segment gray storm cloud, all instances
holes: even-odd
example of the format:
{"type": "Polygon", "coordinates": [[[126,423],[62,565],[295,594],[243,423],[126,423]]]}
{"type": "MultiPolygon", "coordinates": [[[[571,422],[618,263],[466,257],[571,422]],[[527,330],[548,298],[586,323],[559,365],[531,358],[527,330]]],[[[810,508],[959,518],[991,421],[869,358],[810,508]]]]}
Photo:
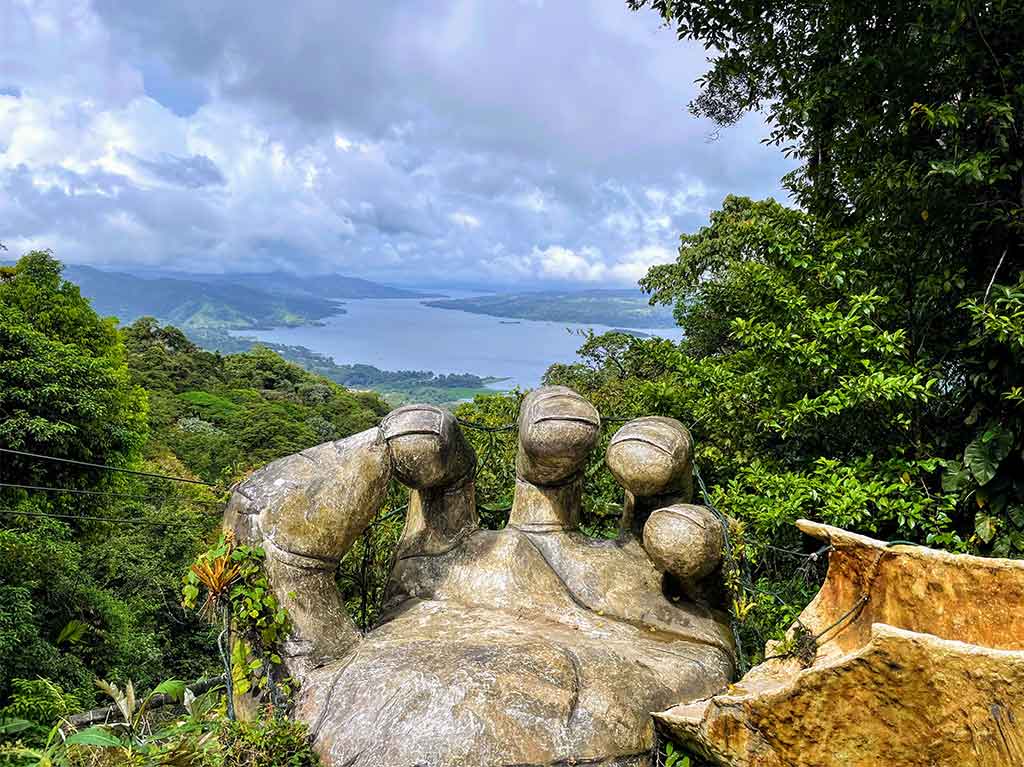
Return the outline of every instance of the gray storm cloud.
{"type": "Polygon", "coordinates": [[[8,30],[4,58],[21,62],[0,81],[0,239],[17,248],[48,246],[70,261],[117,264],[138,260],[180,268],[333,270],[399,282],[451,279],[497,282],[548,281],[627,284],[652,263],[671,259],[679,232],[694,230],[729,191],[756,196],[779,195],[778,178],[789,168],[777,150],[758,144],[766,129],[755,116],[709,143],[710,126],[685,112],[705,60],[701,48],[682,44],[650,14],[633,14],[619,0],[590,0],[584,3],[467,1],[344,4],[335,2],[243,3],[0,0],[0,25],[8,30]]]}

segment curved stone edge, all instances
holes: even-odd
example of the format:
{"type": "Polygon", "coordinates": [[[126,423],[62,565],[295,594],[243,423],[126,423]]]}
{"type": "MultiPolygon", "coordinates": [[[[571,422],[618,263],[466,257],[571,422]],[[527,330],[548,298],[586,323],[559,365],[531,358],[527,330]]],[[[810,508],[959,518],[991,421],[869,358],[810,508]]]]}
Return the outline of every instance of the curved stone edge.
{"type": "MultiPolygon", "coordinates": [[[[920,546],[888,543],[815,522],[799,520],[799,529],[830,544],[829,569],[824,585],[790,630],[800,625],[817,638],[816,654],[809,669],[794,658],[775,658],[762,663],[724,693],[677,706],[654,715],[661,726],[702,756],[724,767],[829,767],[842,765],[897,764],[913,767],[937,764],[1010,765],[1024,762],[1024,561],[987,558],[943,552],[920,546]]],[[[778,643],[768,643],[767,655],[780,651],[778,643]]]]}
{"type": "Polygon", "coordinates": [[[722,767],[828,767],[842,765],[898,764],[907,767],[952,764],[987,766],[1024,764],[1024,652],[991,649],[875,623],[869,642],[857,651],[802,671],[794,661],[764,663],[726,693],[654,713],[655,720],[681,743],[722,767]]]}
{"type": "MultiPolygon", "coordinates": [[[[830,544],[828,574],[820,590],[798,619],[814,636],[824,633],[819,640],[818,658],[849,652],[870,641],[872,624],[879,623],[998,649],[1024,650],[1024,560],[996,559],[941,551],[922,546],[887,543],[830,526],[799,519],[797,528],[830,544]]],[[[776,650],[769,646],[767,655],[776,650]]]]}

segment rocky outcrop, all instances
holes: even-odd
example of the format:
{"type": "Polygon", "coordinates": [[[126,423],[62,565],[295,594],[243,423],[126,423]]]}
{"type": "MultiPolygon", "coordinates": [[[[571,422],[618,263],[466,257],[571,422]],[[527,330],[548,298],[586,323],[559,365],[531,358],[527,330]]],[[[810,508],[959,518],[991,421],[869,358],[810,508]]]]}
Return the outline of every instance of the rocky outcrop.
{"type": "Polygon", "coordinates": [[[1001,767],[1024,765],[1024,562],[950,554],[916,546],[887,544],[824,525],[800,521],[800,529],[831,544],[828,575],[821,590],[790,631],[790,646],[814,638],[804,659],[791,655],[783,643],[767,647],[767,656],[782,655],[762,663],[724,693],[680,704],[654,715],[673,737],[725,767],[930,767],[934,765],[1001,767]]]}
{"type": "Polygon", "coordinates": [[[578,532],[583,467],[597,439],[601,421],[592,405],[564,386],[533,391],[522,404],[515,498],[508,527],[499,531],[478,529],[473,482],[475,458],[450,413],[428,406],[403,407],[387,417],[381,427],[277,461],[251,476],[233,495],[225,522],[241,540],[265,546],[269,578],[296,627],[286,646],[285,663],[302,682],[295,714],[310,725],[316,749],[330,767],[545,765],[653,766],[654,726],[650,713],[683,698],[704,697],[722,688],[733,675],[734,651],[726,617],[712,605],[683,597],[678,581],[697,582],[715,572],[721,558],[722,533],[710,511],[689,504],[692,441],[684,426],[669,419],[641,419],[623,427],[609,452],[608,464],[629,491],[620,539],[596,542],[578,532]],[[409,509],[386,594],[385,617],[363,636],[345,613],[333,583],[333,568],[377,512],[391,477],[411,487],[409,509]]]}

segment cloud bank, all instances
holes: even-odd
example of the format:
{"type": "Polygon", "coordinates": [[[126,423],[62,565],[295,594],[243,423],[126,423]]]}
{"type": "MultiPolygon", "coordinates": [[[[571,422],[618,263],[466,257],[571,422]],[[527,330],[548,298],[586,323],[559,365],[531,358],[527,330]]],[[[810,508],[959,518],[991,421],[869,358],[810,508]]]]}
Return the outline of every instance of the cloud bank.
{"type": "Polygon", "coordinates": [[[635,282],[651,264],[672,260],[679,233],[696,229],[726,193],[779,196],[778,178],[789,168],[779,151],[758,143],[766,130],[755,116],[708,143],[711,126],[685,112],[705,60],[702,48],[679,43],[652,13],[631,13],[620,0],[584,0],[580,3],[472,0],[353,4],[322,0],[286,3],[96,0],[0,0],[0,239],[14,252],[50,246],[60,258],[79,263],[202,271],[286,269],[309,272],[335,271],[400,283],[555,284],[621,285],[635,282]]]}

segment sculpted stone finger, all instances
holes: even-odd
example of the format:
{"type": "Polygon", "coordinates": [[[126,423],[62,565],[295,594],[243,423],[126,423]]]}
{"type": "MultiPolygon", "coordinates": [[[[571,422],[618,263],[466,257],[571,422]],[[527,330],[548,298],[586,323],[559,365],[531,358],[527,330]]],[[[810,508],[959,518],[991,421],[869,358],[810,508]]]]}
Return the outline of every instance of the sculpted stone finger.
{"type": "Polygon", "coordinates": [[[567,480],[580,471],[596,442],[600,427],[600,419],[595,407],[572,390],[563,386],[545,386],[532,391],[523,401],[519,421],[519,451],[517,457],[517,474],[521,479],[540,485],[555,485],[567,480]]]}
{"type": "Polygon", "coordinates": [[[323,660],[342,656],[359,640],[359,634],[348,617],[334,581],[334,571],[341,558],[374,517],[384,501],[391,470],[390,457],[377,429],[372,429],[340,441],[326,443],[268,464],[238,487],[239,508],[256,516],[246,526],[253,536],[258,535],[266,553],[266,567],[273,590],[292,618],[294,629],[286,643],[283,654],[291,674],[300,677],[323,660]]]}
{"type": "Polygon", "coordinates": [[[718,518],[706,507],[687,504],[678,504],[654,510],[650,515],[643,529],[643,545],[655,566],[685,581],[696,581],[709,575],[718,567],[722,559],[724,546],[724,531],[718,518]]]}
{"type": "Polygon", "coordinates": [[[381,431],[392,457],[396,476],[404,484],[417,490],[454,485],[472,475],[475,465],[475,456],[471,447],[466,441],[452,413],[435,406],[418,404],[400,407],[386,416],[381,425],[381,431]]]}
{"type": "Polygon", "coordinates": [[[519,447],[516,466],[517,476],[513,507],[508,524],[518,529],[541,533],[575,529],[578,521],[582,490],[582,469],[598,437],[600,426],[599,416],[595,408],[571,389],[561,386],[547,386],[532,391],[522,402],[519,421],[519,447]]]}
{"type": "Polygon", "coordinates": [[[691,500],[693,487],[692,470],[693,441],[689,431],[677,420],[665,417],[651,417],[636,418],[621,427],[611,439],[605,460],[613,476],[626,491],[621,528],[622,534],[640,537],[648,516],[655,509],[678,503],[687,503],[691,500]]]}
{"type": "Polygon", "coordinates": [[[677,420],[665,417],[652,416],[634,419],[622,426],[611,439],[607,452],[606,461],[610,470],[620,484],[636,496],[648,496],[663,495],[670,492],[681,493],[688,489],[692,470],[692,438],[688,430],[677,420]]]}
{"type": "Polygon", "coordinates": [[[381,429],[392,458],[397,478],[412,489],[403,532],[397,551],[397,558],[438,554],[448,550],[478,527],[473,478],[476,462],[474,451],[465,439],[454,416],[450,412],[431,405],[410,405],[393,410],[382,422],[381,429]]]}
{"type": "Polygon", "coordinates": [[[382,502],[390,473],[390,461],[375,428],[337,442],[327,443],[270,464],[246,484],[249,488],[258,483],[266,495],[261,523],[265,537],[278,548],[295,555],[326,561],[338,561],[374,517],[382,502]]]}

